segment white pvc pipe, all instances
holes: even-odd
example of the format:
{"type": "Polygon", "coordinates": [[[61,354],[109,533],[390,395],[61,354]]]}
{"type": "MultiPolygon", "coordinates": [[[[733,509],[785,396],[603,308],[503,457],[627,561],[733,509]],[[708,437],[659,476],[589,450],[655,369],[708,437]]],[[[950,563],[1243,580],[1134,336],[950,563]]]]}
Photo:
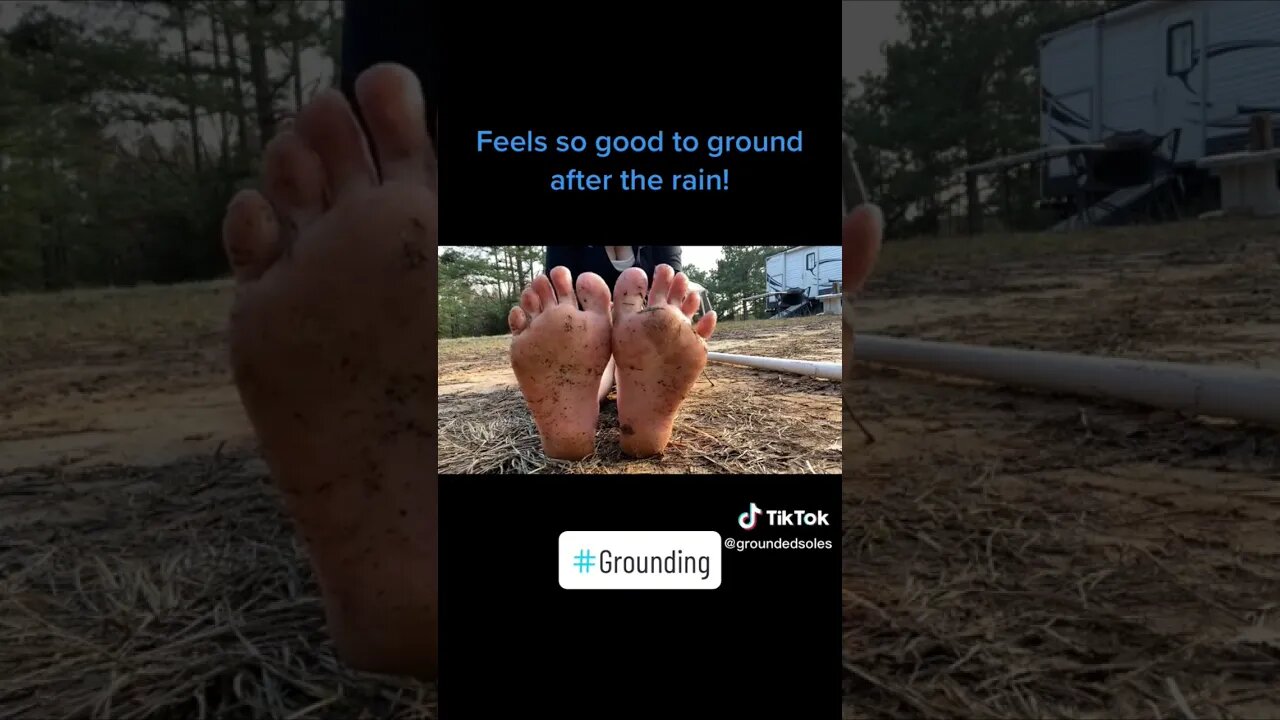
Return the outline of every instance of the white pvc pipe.
{"type": "Polygon", "coordinates": [[[1280,425],[1280,375],[1261,371],[1153,361],[1142,361],[1051,352],[992,348],[859,334],[854,341],[853,357],[862,361],[1073,394],[1116,398],[1155,407],[1217,417],[1280,425]]]}
{"type": "Polygon", "coordinates": [[[744,366],[757,369],[780,371],[833,380],[842,380],[842,363],[810,361],[708,352],[707,356],[709,361],[744,366]]]}

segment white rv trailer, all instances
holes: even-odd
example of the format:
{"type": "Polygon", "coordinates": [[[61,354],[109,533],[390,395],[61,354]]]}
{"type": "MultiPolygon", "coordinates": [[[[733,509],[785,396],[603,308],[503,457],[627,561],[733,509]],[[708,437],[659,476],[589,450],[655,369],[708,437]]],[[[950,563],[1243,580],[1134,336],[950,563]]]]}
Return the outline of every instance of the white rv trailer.
{"type": "MultiPolygon", "coordinates": [[[[1187,168],[1203,157],[1244,149],[1250,115],[1262,112],[1280,113],[1280,2],[1248,0],[1141,0],[1071,25],[1040,37],[1041,141],[1044,146],[1096,143],[1115,133],[1142,130],[1156,137],[1181,129],[1175,163],[1187,168]]],[[[1075,180],[1068,160],[1064,156],[1045,163],[1044,196],[1059,197],[1073,193],[1075,180]]]]}
{"type": "MultiPolygon", "coordinates": [[[[813,299],[831,291],[832,285],[842,279],[842,246],[795,246],[766,258],[766,276],[765,293],[788,293],[796,290],[813,299]]],[[[777,307],[779,295],[770,295],[766,300],[767,307],[772,311],[777,307]]]]}

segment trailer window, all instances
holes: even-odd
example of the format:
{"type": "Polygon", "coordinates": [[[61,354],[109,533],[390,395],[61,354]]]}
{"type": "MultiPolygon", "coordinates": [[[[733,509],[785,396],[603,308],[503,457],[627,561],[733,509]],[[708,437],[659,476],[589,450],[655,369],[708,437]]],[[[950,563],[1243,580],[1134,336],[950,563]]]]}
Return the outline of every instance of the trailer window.
{"type": "Polygon", "coordinates": [[[1167,75],[1174,75],[1184,74],[1192,69],[1194,62],[1194,30],[1192,21],[1186,21],[1169,27],[1167,33],[1167,75]]]}
{"type": "Polygon", "coordinates": [[[813,271],[816,267],[816,253],[808,253],[806,256],[806,271],[813,271]]]}

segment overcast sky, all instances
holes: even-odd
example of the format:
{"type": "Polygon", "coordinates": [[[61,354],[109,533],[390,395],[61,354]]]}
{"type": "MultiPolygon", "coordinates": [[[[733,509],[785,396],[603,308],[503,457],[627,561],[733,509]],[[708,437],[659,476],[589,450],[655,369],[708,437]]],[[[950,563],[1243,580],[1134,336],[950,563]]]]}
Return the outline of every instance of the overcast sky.
{"type": "MultiPolygon", "coordinates": [[[[846,0],[842,4],[842,44],[841,49],[842,75],[854,82],[863,72],[883,70],[884,65],[882,47],[885,43],[905,39],[907,30],[897,21],[898,0],[846,0]]],[[[58,11],[75,13],[86,9],[86,3],[67,4],[38,0],[12,1],[0,0],[0,28],[10,27],[28,6],[41,5],[58,11]]],[[[328,61],[314,50],[303,54],[304,83],[309,91],[327,82],[330,66],[328,61]]],[[[207,120],[202,131],[212,137],[212,120],[207,120]]],[[[271,57],[273,66],[281,66],[283,58],[271,57]]],[[[705,259],[693,261],[700,267],[709,264],[705,259]]],[[[196,30],[197,35],[201,34],[201,28],[196,30]]]]}
{"type": "MultiPolygon", "coordinates": [[[[155,31],[155,23],[126,9],[104,3],[82,2],[64,2],[52,0],[26,0],[22,1],[0,0],[0,30],[11,28],[31,7],[41,7],[53,13],[82,20],[89,24],[124,29],[126,19],[136,20],[138,24],[135,31],[140,37],[155,31]]],[[[304,99],[329,84],[332,74],[332,62],[320,48],[303,48],[300,59],[304,99]]],[[[205,42],[210,49],[193,55],[197,62],[212,63],[211,44],[207,43],[211,27],[205,23],[193,23],[189,37],[193,43],[205,42]]],[[[155,122],[145,130],[163,144],[168,144],[175,136],[175,128],[187,129],[184,120],[176,122],[155,122]]],[[[219,137],[219,117],[209,114],[198,123],[202,139],[206,147],[216,147],[219,137]]],[[[144,129],[132,121],[110,124],[108,132],[127,142],[136,141],[144,129]]],[[[288,58],[278,51],[270,51],[267,57],[270,73],[274,79],[288,71],[288,58]]],[[[281,92],[277,102],[277,110],[293,112],[292,85],[281,92]]],[[[170,52],[177,53],[181,46],[180,34],[176,31],[168,31],[162,36],[170,52]]],[[[300,0],[313,4],[312,13],[323,10],[325,0],[300,0]]],[[[242,61],[241,72],[248,74],[247,62],[242,61]]],[[[240,54],[246,53],[242,44],[240,54]]]]}
{"type": "Polygon", "coordinates": [[[842,44],[841,51],[843,76],[853,82],[865,72],[883,70],[884,64],[881,47],[884,43],[906,39],[906,29],[895,18],[899,8],[898,0],[846,0],[842,6],[842,44]]]}

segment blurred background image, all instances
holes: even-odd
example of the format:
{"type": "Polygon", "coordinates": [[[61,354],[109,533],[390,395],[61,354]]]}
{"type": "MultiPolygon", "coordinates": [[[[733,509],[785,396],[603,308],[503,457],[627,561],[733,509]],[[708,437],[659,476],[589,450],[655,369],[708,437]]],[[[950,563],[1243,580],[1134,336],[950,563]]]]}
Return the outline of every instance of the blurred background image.
{"type": "Polygon", "coordinates": [[[265,145],[279,125],[318,90],[336,83],[343,3],[334,1],[225,0],[206,2],[17,2],[0,4],[0,184],[0,292],[201,280],[225,275],[225,259],[220,248],[220,223],[228,199],[254,177],[265,145]]]}

